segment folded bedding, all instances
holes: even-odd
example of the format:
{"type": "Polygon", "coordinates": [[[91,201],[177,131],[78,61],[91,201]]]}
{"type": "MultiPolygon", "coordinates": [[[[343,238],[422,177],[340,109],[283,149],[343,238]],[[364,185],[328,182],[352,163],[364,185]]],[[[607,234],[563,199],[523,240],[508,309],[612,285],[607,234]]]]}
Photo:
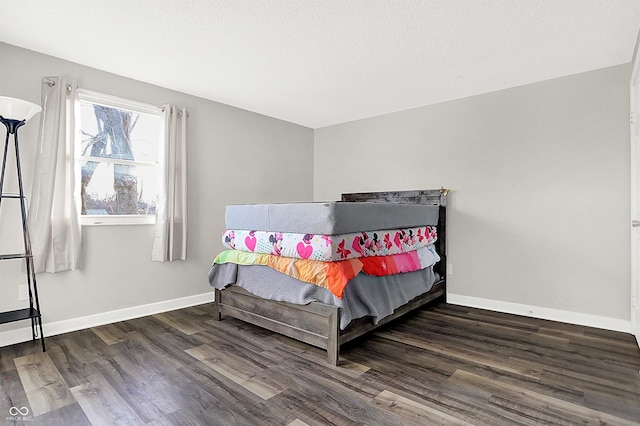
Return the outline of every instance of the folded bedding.
{"type": "Polygon", "coordinates": [[[325,262],[306,259],[300,259],[236,250],[225,250],[214,259],[214,265],[219,264],[233,263],[239,265],[260,265],[267,266],[284,274],[303,282],[316,285],[327,289],[338,298],[342,298],[348,282],[361,272],[373,276],[385,276],[416,271],[432,266],[441,259],[436,252],[432,244],[410,252],[387,256],[383,256],[349,259],[341,261],[325,262]]]}
{"type": "Polygon", "coordinates": [[[436,226],[421,226],[417,227],[386,230],[380,230],[331,235],[231,229],[225,231],[222,236],[223,245],[229,249],[301,259],[308,259],[329,262],[363,257],[386,256],[410,252],[434,243],[437,239],[436,226]]]}

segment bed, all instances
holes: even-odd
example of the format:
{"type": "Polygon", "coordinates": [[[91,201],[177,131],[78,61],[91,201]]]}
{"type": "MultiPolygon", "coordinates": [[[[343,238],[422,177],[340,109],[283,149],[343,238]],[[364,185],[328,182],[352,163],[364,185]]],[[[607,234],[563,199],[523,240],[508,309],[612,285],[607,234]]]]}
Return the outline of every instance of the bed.
{"type": "Polygon", "coordinates": [[[446,189],[431,190],[355,193],[343,194],[340,202],[227,206],[224,245],[231,249],[224,255],[235,258],[230,262],[216,259],[209,272],[209,280],[215,292],[215,318],[231,317],[259,326],[326,350],[328,363],[338,365],[340,346],[434,300],[446,297],[446,189]],[[344,264],[357,270],[354,277],[348,274],[339,280],[342,285],[304,282],[284,273],[292,267],[294,261],[297,269],[307,262],[329,268],[344,264]],[[374,268],[380,269],[380,260],[404,258],[413,256],[409,261],[385,263],[382,268],[412,266],[400,273],[377,276],[374,268]],[[397,246],[401,253],[387,253],[391,250],[397,246]],[[243,262],[248,256],[251,263],[243,262]]]}

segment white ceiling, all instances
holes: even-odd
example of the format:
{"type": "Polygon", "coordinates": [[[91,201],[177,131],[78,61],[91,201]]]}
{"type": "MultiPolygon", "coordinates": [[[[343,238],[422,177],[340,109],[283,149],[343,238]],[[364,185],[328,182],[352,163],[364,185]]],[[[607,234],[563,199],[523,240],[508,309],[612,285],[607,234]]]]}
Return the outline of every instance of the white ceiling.
{"type": "Polygon", "coordinates": [[[207,0],[29,0],[0,0],[0,41],[125,76],[307,126],[316,128],[630,62],[640,24],[640,0],[207,0]]]}

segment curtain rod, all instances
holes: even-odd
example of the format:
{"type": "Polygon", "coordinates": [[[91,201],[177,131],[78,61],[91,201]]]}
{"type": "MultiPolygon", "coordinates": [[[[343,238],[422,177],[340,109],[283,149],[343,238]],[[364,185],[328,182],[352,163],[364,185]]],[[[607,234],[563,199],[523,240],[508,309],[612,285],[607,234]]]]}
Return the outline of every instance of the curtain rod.
{"type": "MultiPolygon", "coordinates": [[[[56,85],[56,81],[48,78],[46,78],[46,82],[49,87],[53,87],[56,85]]],[[[161,110],[163,112],[165,111],[165,107],[161,105],[156,107],[161,110]]],[[[71,85],[67,85],[67,91],[71,93],[71,85]]],[[[182,109],[179,109],[179,113],[178,111],[179,116],[182,116],[183,112],[182,113],[182,109]]],[[[186,112],[187,117],[191,116],[190,115],[189,111],[187,109],[186,112]]]]}

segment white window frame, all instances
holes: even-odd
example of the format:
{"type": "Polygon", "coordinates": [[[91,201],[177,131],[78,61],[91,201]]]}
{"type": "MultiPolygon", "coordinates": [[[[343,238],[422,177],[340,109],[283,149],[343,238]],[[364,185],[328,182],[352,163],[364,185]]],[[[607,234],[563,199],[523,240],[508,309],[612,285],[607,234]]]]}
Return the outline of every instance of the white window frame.
{"type": "MultiPolygon", "coordinates": [[[[88,102],[108,107],[130,110],[138,113],[157,116],[159,119],[162,111],[160,107],[140,102],[93,91],[82,89],[78,89],[78,98],[80,102],[88,102]]],[[[154,225],[156,221],[156,215],[81,215],[80,220],[82,226],[129,225],[154,225]]],[[[159,172],[159,164],[139,161],[119,160],[107,158],[87,156],[80,155],[79,144],[76,150],[78,168],[82,161],[95,161],[103,163],[126,164],[136,166],[148,166],[152,165],[157,167],[159,172]]],[[[161,141],[158,141],[158,149],[161,149],[161,141]]],[[[80,120],[77,121],[79,126],[80,120]]]]}

